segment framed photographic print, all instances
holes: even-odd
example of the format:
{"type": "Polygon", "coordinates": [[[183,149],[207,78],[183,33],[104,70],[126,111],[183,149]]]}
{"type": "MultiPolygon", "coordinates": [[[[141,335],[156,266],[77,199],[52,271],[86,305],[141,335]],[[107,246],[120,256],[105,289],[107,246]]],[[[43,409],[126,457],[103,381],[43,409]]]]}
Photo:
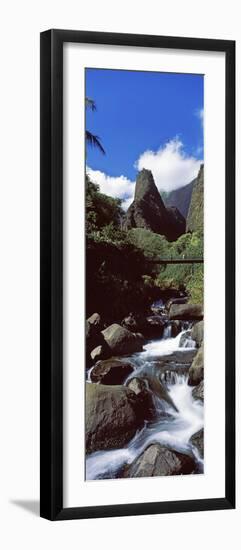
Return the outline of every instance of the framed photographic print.
{"type": "Polygon", "coordinates": [[[233,41],[61,30],[49,30],[41,34],[41,428],[41,516],[53,520],[224,509],[235,508],[235,121],[235,45],[233,41]]]}

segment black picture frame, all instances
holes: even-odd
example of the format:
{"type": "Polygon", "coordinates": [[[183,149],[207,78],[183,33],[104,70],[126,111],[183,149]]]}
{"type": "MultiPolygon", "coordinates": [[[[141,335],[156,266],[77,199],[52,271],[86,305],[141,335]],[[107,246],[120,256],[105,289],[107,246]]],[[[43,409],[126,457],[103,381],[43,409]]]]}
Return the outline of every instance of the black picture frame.
{"type": "Polygon", "coordinates": [[[40,516],[52,520],[57,520],[168,513],[211,510],[231,509],[235,507],[235,45],[235,41],[143,35],[104,33],[64,30],[49,30],[42,33],[40,38],[41,50],[41,87],[40,91],[41,103],[41,281],[41,320],[40,324],[41,348],[40,398],[41,410],[40,443],[40,516]],[[226,304],[225,410],[226,424],[225,463],[225,497],[207,499],[97,506],[70,508],[63,508],[63,355],[62,351],[63,335],[63,169],[62,165],[63,153],[63,46],[64,42],[159,48],[208,51],[213,52],[224,52],[226,57],[226,126],[225,130],[226,164],[226,210],[225,214],[226,280],[225,298],[226,304]]]}

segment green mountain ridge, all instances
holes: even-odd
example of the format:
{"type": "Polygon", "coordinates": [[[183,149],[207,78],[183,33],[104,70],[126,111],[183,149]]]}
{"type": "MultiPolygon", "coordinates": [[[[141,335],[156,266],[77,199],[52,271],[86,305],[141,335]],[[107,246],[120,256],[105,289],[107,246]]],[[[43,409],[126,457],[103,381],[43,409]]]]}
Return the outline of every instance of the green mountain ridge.
{"type": "Polygon", "coordinates": [[[203,232],[204,210],[204,165],[202,164],[199,171],[197,178],[194,182],[190,204],[187,217],[186,224],[186,231],[192,231],[190,232],[199,231],[203,232]]]}
{"type": "Polygon", "coordinates": [[[161,192],[161,195],[166,207],[170,207],[175,206],[180,212],[184,216],[185,220],[187,217],[191,199],[193,188],[196,178],[188,184],[180,188],[174,190],[168,193],[166,192],[161,192]]]}

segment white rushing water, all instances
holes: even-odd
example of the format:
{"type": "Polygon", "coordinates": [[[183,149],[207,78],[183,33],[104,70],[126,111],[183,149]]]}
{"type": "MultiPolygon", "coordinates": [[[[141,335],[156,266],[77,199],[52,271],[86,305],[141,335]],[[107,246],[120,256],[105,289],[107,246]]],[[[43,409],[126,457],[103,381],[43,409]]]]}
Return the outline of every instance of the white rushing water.
{"type": "MultiPolygon", "coordinates": [[[[89,480],[115,477],[119,469],[126,464],[132,463],[144,450],[147,446],[154,442],[166,445],[173,449],[182,452],[190,451],[191,447],[189,440],[191,436],[203,427],[203,406],[201,402],[192,398],[192,388],[187,384],[187,370],[184,368],[177,371],[171,369],[161,373],[160,378],[165,385],[173,402],[177,408],[178,413],[167,403],[155,396],[154,400],[157,412],[157,417],[155,421],[147,422],[142,430],[138,432],[126,447],[120,449],[95,452],[88,456],[86,462],[86,479],[89,480]]],[[[179,347],[180,341],[185,331],[182,331],[177,337],[173,338],[166,337],[149,343],[144,347],[145,351],[139,354],[135,354],[130,358],[136,367],[134,373],[130,374],[129,379],[135,376],[143,376],[149,372],[153,375],[154,368],[152,359],[167,355],[177,351],[185,356],[194,345],[193,341],[189,343],[190,347],[179,347]]],[[[202,461],[195,450],[195,455],[198,463],[202,468],[202,461]]]]}
{"type": "MultiPolygon", "coordinates": [[[[171,336],[171,324],[164,328],[163,339],[152,341],[144,346],[145,351],[141,354],[146,357],[157,356],[161,356],[185,349],[180,347],[180,341],[182,337],[187,331],[183,330],[177,336],[173,338],[171,336]]],[[[193,349],[195,349],[195,342],[193,341],[193,349]]]]}

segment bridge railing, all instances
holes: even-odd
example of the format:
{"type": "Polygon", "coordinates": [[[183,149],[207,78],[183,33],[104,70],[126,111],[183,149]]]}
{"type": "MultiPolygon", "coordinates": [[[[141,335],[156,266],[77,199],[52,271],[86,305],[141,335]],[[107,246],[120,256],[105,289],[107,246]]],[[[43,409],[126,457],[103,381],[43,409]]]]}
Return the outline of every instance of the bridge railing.
{"type": "Polygon", "coordinates": [[[201,264],[205,261],[203,257],[195,257],[190,258],[186,257],[180,258],[181,257],[176,258],[170,257],[171,258],[150,259],[146,260],[150,263],[157,264],[201,264]]]}

